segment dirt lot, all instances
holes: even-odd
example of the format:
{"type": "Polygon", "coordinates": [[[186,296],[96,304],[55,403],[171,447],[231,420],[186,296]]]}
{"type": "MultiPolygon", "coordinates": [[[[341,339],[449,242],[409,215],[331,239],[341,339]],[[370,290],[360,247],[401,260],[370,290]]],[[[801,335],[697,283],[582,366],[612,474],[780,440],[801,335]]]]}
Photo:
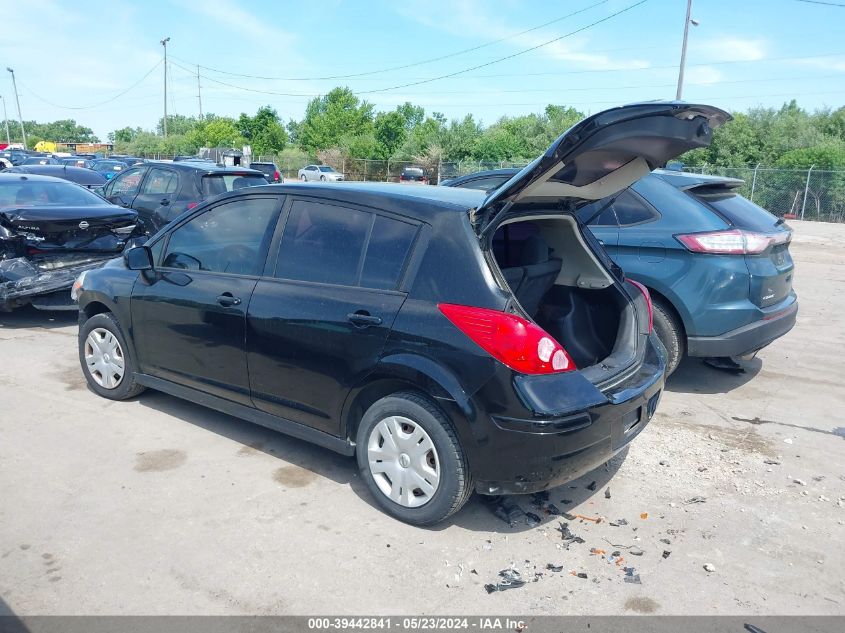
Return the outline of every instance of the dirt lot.
{"type": "MultiPolygon", "coordinates": [[[[75,315],[26,311],[0,317],[0,599],[17,614],[521,613],[588,614],[842,614],[845,610],[845,413],[845,250],[845,226],[795,223],[796,287],[802,304],[796,329],[748,363],[745,375],[731,376],[687,360],[670,382],[656,418],[631,447],[628,458],[552,492],[550,500],[563,512],[605,518],[599,524],[579,519],[567,521],[572,532],[585,540],[566,549],[555,516],[543,516],[541,525],[508,527],[475,498],[452,521],[435,529],[415,529],[386,517],[371,504],[351,460],[159,393],[148,392],[132,402],[116,403],[98,398],[86,388],[77,360],[75,315]],[[544,574],[520,589],[488,594],[483,587],[513,563],[526,580],[544,574]],[[625,582],[624,566],[633,566],[642,583],[625,582]],[[617,549],[626,561],[619,566],[607,559],[617,549]],[[549,563],[563,567],[560,573],[545,569],[549,563]]],[[[541,514],[526,497],[518,499],[523,509],[541,514]]]]}

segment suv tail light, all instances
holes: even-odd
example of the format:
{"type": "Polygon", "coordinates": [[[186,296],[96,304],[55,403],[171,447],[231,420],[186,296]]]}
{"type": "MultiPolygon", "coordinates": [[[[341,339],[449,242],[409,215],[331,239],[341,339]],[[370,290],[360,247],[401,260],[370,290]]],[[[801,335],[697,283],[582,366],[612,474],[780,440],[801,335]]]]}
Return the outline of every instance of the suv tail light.
{"type": "Polygon", "coordinates": [[[534,323],[516,315],[483,308],[441,303],[437,308],[459,329],[489,354],[515,371],[526,374],[548,374],[576,370],[575,364],[563,347],[541,328],[534,323]]]}
{"type": "Polygon", "coordinates": [[[653,307],[649,290],[642,284],[626,277],[626,281],[638,288],[643,295],[647,306],[648,318],[648,333],[653,332],[653,307]]]}
{"type": "Polygon", "coordinates": [[[700,233],[676,235],[677,239],[689,250],[693,252],[715,254],[735,254],[740,255],[763,253],[769,246],[788,242],[791,238],[791,232],[787,231],[774,235],[770,235],[737,229],[700,233]]]}
{"type": "Polygon", "coordinates": [[[273,177],[273,178],[275,182],[279,182],[281,180],[279,171],[275,171],[273,177]]]}

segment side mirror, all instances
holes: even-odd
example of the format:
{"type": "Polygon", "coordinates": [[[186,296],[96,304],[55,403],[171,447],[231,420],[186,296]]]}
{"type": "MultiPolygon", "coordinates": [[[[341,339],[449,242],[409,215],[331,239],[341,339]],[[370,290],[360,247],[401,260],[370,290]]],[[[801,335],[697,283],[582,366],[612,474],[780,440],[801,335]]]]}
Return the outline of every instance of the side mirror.
{"type": "Polygon", "coordinates": [[[125,250],[123,254],[124,263],[128,269],[141,271],[153,269],[153,263],[152,254],[148,246],[137,246],[136,247],[125,250]]]}

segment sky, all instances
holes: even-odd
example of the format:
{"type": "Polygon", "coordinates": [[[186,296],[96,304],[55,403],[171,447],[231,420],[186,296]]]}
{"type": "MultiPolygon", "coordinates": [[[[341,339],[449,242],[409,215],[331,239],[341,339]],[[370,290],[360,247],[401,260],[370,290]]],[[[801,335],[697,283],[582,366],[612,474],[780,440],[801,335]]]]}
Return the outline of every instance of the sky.
{"type": "MultiPolygon", "coordinates": [[[[73,118],[105,140],[109,132],[127,126],[153,129],[163,113],[164,71],[162,38],[168,37],[168,113],[198,115],[197,74],[199,68],[203,112],[235,117],[268,104],[285,120],[302,118],[308,99],[345,85],[383,111],[407,101],[455,119],[469,113],[487,125],[502,116],[541,112],[548,103],[571,105],[587,114],[632,101],[674,98],[687,0],[391,0],[346,0],[272,1],[172,0],[114,1],[5,0],[0,25],[0,67],[14,68],[24,120],[48,121],[73,118]]],[[[793,98],[808,109],[845,105],[845,7],[800,0],[694,0],[692,16],[699,24],[690,28],[683,98],[737,111],[756,106],[777,106],[793,98]]],[[[18,117],[10,73],[3,74],[0,85],[10,120],[18,117]]]]}

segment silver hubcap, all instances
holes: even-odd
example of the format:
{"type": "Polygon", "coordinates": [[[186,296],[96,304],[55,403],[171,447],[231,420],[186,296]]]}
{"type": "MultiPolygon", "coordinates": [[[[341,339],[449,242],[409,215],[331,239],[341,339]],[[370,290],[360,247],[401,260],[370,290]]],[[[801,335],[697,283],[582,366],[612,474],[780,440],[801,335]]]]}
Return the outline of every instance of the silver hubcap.
{"type": "Polygon", "coordinates": [[[440,467],[437,452],[431,439],[422,427],[410,419],[399,416],[390,416],[379,422],[371,432],[368,443],[368,460],[370,471],[377,485],[383,494],[396,503],[404,507],[419,507],[430,501],[438,488],[440,476],[440,467]]]}
{"type": "Polygon", "coordinates": [[[122,381],[125,369],[125,363],[123,351],[115,336],[109,331],[103,328],[96,328],[90,332],[85,342],[84,354],[88,372],[97,384],[107,389],[115,389],[122,381]]]}

